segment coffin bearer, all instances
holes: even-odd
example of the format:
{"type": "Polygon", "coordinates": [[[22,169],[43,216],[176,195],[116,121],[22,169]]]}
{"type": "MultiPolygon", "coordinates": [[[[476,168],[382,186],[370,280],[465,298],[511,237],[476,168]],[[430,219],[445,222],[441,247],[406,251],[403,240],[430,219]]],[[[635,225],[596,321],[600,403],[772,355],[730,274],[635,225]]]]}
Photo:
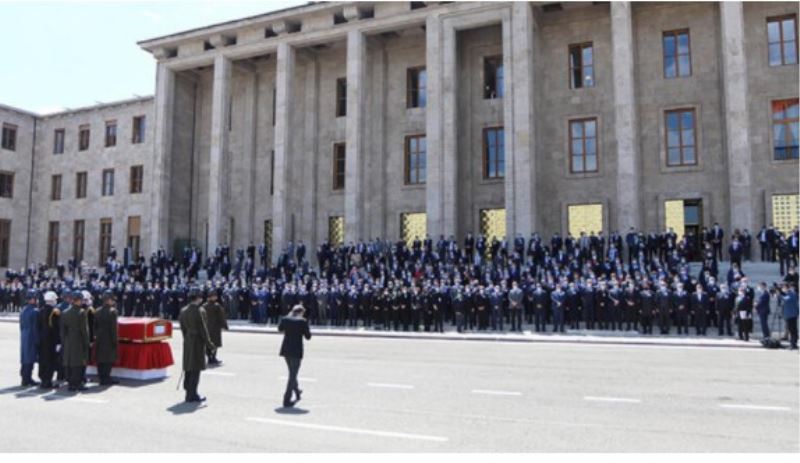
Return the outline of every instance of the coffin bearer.
{"type": "Polygon", "coordinates": [[[213,289],[208,293],[208,300],[204,306],[207,317],[207,323],[210,339],[216,349],[207,349],[206,353],[209,365],[218,365],[222,363],[217,357],[217,349],[222,346],[222,329],[228,330],[229,328],[227,323],[225,310],[219,302],[217,290],[213,289]]]}
{"type": "Polygon", "coordinates": [[[107,290],[103,293],[103,305],[95,312],[94,319],[95,351],[95,357],[100,385],[109,385],[118,384],[118,381],[111,379],[111,373],[112,367],[117,359],[118,340],[117,323],[118,314],[115,305],[115,297],[113,291],[107,290]]]}
{"type": "Polygon", "coordinates": [[[21,385],[24,387],[38,385],[32,378],[33,368],[38,359],[38,351],[39,339],[37,322],[38,318],[38,310],[37,306],[38,298],[38,291],[31,289],[26,294],[27,304],[20,313],[19,320],[20,325],[21,355],[21,385]]]}
{"type": "Polygon", "coordinates": [[[308,323],[304,316],[305,309],[299,305],[295,305],[288,316],[282,318],[279,324],[278,331],[285,334],[283,340],[280,351],[280,356],[284,356],[289,372],[288,379],[283,401],[283,407],[293,407],[295,403],[301,399],[302,390],[299,389],[297,378],[303,356],[303,338],[310,340],[311,335],[308,323]],[[290,399],[293,391],[296,396],[295,402],[290,399]]]}
{"type": "Polygon", "coordinates": [[[59,360],[58,349],[61,343],[59,330],[60,322],[60,310],[56,308],[57,300],[57,295],[52,291],[47,291],[44,295],[44,306],[39,310],[38,317],[39,345],[39,364],[38,373],[41,381],[40,388],[45,389],[54,387],[53,376],[57,369],[59,364],[59,360]]]}
{"type": "Polygon", "coordinates": [[[207,399],[198,394],[197,390],[199,383],[201,371],[206,368],[206,349],[214,350],[215,346],[210,339],[207,326],[207,318],[205,310],[201,305],[202,301],[202,291],[196,287],[191,287],[188,292],[189,304],[181,309],[179,317],[180,326],[183,337],[183,369],[185,373],[184,386],[186,393],[185,402],[201,402],[207,399]]]}
{"type": "Polygon", "coordinates": [[[86,312],[82,307],[83,296],[80,291],[73,291],[70,295],[70,307],[65,310],[61,317],[61,338],[63,345],[63,360],[70,392],[87,390],[82,383],[82,373],[89,357],[89,336],[86,312]]]}

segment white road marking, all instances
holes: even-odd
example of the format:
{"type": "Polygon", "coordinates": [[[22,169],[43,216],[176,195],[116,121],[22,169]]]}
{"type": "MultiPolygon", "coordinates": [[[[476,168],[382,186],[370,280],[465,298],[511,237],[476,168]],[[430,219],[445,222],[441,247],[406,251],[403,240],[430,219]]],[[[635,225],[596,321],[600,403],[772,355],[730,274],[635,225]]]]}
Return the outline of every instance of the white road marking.
{"type": "Polygon", "coordinates": [[[72,397],[66,400],[72,401],[88,403],[104,404],[109,402],[108,400],[104,399],[99,399],[83,397],[72,397]]]}
{"type": "Polygon", "coordinates": [[[228,372],[210,371],[206,370],[203,374],[205,374],[215,376],[220,376],[231,377],[237,375],[234,373],[228,372]]]}
{"type": "Polygon", "coordinates": [[[585,396],[583,400],[590,401],[610,402],[633,403],[640,403],[642,400],[633,398],[609,397],[585,396]]]}
{"type": "Polygon", "coordinates": [[[407,389],[412,389],[415,387],[412,385],[401,384],[383,383],[367,383],[367,386],[374,387],[384,388],[407,389]]]}
{"type": "MultiPolygon", "coordinates": [[[[298,377],[298,382],[317,382],[318,380],[314,378],[312,378],[298,377]]],[[[285,376],[278,377],[278,379],[282,381],[287,381],[289,377],[285,376]]]]}
{"type": "Polygon", "coordinates": [[[720,404],[720,407],[725,408],[733,409],[754,410],[777,411],[791,411],[791,407],[775,406],[752,405],[740,404],[720,404]]]}
{"type": "Polygon", "coordinates": [[[477,394],[495,395],[516,396],[521,396],[523,393],[514,391],[510,391],[488,390],[476,389],[471,391],[472,393],[477,394]]]}
{"type": "Polygon", "coordinates": [[[386,431],[381,431],[326,425],[263,418],[249,417],[247,420],[270,424],[303,428],[346,433],[358,434],[382,437],[388,437],[417,440],[421,440],[439,442],[447,442],[449,438],[436,436],[414,434],[386,431]]]}

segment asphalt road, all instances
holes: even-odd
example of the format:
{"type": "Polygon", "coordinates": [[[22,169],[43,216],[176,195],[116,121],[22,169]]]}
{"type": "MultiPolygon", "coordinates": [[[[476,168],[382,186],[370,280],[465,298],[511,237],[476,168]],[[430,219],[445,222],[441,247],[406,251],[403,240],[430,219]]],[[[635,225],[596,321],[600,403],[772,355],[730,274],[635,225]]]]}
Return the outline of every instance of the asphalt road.
{"type": "MultiPolygon", "coordinates": [[[[225,364],[203,374],[199,391],[210,399],[201,407],[182,403],[183,390],[176,391],[180,367],[171,367],[168,380],[141,384],[130,381],[108,389],[96,386],[78,395],[21,388],[18,384],[18,327],[4,322],[0,326],[0,451],[215,452],[432,452],[635,451],[796,452],[800,451],[798,352],[753,349],[584,345],[318,337],[307,343],[307,357],[300,372],[300,386],[306,391],[294,414],[280,408],[286,365],[277,355],[280,338],[274,334],[227,333],[219,356],[225,364]]],[[[180,333],[172,342],[174,357],[180,359],[180,333]]]]}

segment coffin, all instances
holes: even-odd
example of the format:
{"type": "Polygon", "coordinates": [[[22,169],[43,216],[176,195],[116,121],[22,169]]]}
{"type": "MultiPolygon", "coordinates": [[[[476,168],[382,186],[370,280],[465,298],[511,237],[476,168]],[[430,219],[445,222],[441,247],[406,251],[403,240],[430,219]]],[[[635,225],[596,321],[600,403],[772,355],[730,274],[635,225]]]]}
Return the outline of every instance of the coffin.
{"type": "Polygon", "coordinates": [[[156,318],[120,317],[118,320],[118,337],[120,342],[147,343],[157,342],[172,338],[172,323],[167,320],[156,318]]]}

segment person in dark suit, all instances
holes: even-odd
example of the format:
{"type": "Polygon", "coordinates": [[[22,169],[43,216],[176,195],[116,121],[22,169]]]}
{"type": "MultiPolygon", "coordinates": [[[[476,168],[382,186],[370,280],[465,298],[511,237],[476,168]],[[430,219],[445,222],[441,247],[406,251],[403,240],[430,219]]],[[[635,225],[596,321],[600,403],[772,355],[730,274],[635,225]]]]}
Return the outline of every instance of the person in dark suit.
{"type": "Polygon", "coordinates": [[[283,400],[283,407],[293,407],[295,403],[301,399],[302,390],[299,389],[297,378],[303,356],[303,338],[310,340],[311,336],[308,322],[304,317],[305,310],[301,305],[296,305],[292,309],[288,316],[281,318],[278,328],[278,331],[285,334],[283,340],[280,351],[280,356],[284,357],[289,371],[288,379],[286,389],[283,400]],[[291,395],[293,391],[296,396],[295,402],[291,400],[291,395]]]}

